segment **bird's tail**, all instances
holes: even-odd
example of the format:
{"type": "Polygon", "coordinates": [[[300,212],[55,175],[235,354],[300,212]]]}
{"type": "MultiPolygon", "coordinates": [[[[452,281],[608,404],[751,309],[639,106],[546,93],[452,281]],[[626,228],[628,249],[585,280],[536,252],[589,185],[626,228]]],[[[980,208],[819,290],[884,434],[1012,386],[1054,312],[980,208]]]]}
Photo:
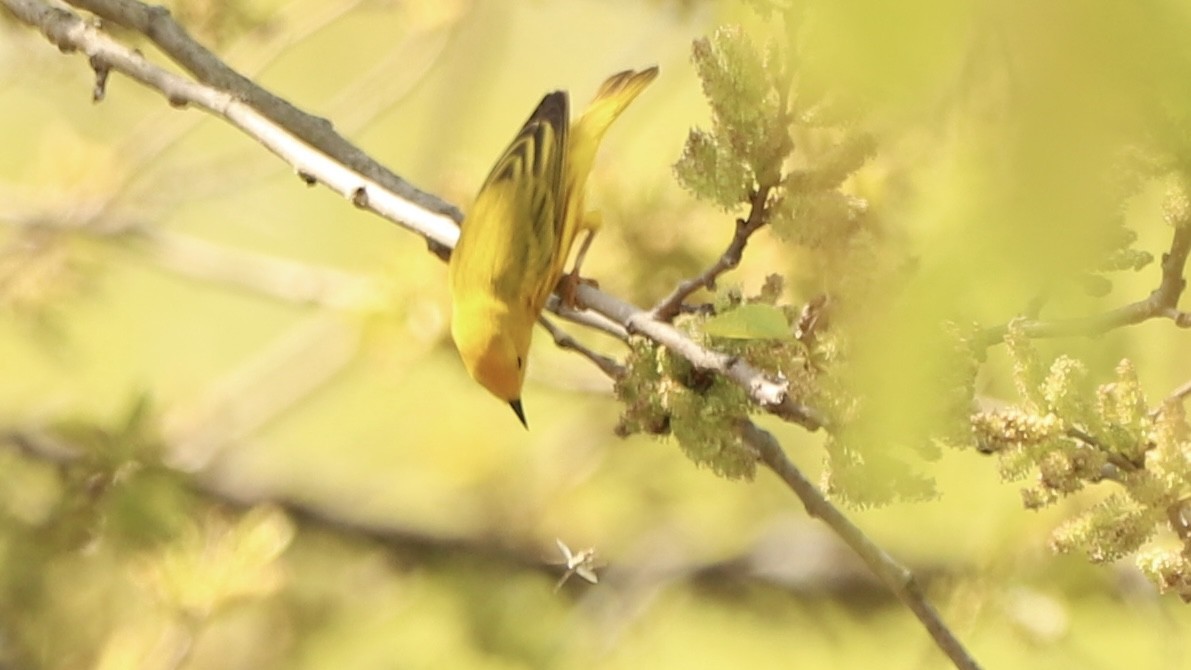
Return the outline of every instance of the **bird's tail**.
{"type": "Polygon", "coordinates": [[[640,71],[627,70],[611,76],[603,84],[582,116],[573,123],[568,144],[568,176],[573,185],[584,185],[592,167],[597,149],[606,131],[613,122],[658,74],[658,68],[654,66],[640,71]]]}

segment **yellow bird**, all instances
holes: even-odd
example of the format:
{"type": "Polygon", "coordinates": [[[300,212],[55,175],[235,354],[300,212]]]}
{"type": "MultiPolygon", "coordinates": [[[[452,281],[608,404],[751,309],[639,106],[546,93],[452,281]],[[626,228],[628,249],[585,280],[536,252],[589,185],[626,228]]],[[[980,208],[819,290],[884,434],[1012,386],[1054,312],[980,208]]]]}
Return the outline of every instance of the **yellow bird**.
{"type": "Polygon", "coordinates": [[[576,261],[577,266],[599,220],[584,211],[585,188],[598,146],[609,126],[658,73],[656,66],[640,71],[622,71],[606,80],[585,112],[568,127],[568,95],[558,90],[545,96],[490,172],[462,225],[460,237],[451,257],[449,272],[453,304],[452,335],[467,370],[474,379],[511,407],[522,424],[528,426],[520,399],[533,326],[562,275],[569,253],[580,230],[590,231],[576,261]]]}

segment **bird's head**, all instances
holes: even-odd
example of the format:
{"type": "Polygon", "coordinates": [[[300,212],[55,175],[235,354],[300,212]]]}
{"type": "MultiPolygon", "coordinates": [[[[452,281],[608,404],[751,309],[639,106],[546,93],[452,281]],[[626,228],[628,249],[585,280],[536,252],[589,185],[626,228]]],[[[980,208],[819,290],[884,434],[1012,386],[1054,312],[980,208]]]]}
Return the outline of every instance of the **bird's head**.
{"type": "Polygon", "coordinates": [[[523,424],[527,425],[520,401],[533,322],[521,323],[511,318],[507,310],[497,310],[474,306],[456,306],[452,323],[452,335],[464,364],[472,378],[498,398],[509,404],[523,424]]]}

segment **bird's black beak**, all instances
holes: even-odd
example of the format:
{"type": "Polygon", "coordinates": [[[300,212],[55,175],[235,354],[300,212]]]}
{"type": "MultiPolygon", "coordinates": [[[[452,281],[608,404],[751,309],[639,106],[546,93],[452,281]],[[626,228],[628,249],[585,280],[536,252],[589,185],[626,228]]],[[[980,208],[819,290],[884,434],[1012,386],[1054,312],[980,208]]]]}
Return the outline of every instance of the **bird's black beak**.
{"type": "Polygon", "coordinates": [[[509,404],[518,418],[526,429],[528,429],[528,425],[525,417],[520,399],[516,399],[509,402],[509,404]]]}

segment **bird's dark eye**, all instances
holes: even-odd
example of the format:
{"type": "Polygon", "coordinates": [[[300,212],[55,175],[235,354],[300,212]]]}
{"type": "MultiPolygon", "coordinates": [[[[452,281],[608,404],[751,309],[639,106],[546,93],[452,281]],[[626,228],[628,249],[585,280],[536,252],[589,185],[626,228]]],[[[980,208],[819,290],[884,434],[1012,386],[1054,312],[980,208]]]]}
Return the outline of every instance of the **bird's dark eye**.
{"type": "Polygon", "coordinates": [[[519,355],[516,360],[518,369],[521,369],[522,365],[522,359],[519,355]]]}

